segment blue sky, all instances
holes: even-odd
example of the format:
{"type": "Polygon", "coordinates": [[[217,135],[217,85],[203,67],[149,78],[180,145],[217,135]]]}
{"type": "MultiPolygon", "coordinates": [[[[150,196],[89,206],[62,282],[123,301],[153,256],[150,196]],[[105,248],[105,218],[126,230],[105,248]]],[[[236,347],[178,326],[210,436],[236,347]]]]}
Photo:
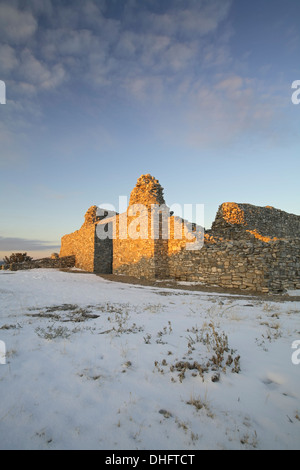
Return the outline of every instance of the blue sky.
{"type": "Polygon", "coordinates": [[[60,237],[81,227],[87,209],[94,204],[111,203],[118,209],[119,196],[129,196],[139,175],[149,173],[158,178],[165,190],[167,204],[205,204],[205,227],[210,227],[220,203],[230,201],[272,206],[300,215],[299,181],[300,107],[291,102],[293,80],[300,80],[299,60],[300,42],[300,0],[138,0],[0,0],[0,79],[6,83],[6,104],[0,104],[0,188],[1,196],[0,219],[0,257],[13,251],[27,251],[36,257],[59,250],[60,237]]]}

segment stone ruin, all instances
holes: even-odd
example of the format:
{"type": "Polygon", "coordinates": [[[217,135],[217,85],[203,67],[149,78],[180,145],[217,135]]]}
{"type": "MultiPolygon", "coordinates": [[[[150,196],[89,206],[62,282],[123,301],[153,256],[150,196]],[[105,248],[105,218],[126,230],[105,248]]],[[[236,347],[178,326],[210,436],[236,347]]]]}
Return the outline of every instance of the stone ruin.
{"type": "Polygon", "coordinates": [[[54,253],[49,257],[38,259],[33,259],[29,261],[19,262],[14,262],[9,264],[5,264],[2,266],[2,270],[8,270],[13,271],[33,269],[43,268],[46,269],[52,268],[59,269],[68,269],[74,267],[77,258],[73,255],[62,257],[60,257],[58,253],[54,253]]]}
{"type": "Polygon", "coordinates": [[[160,184],[158,180],[151,176],[152,175],[146,174],[148,175],[142,175],[138,179],[135,187],[132,191],[130,197],[129,206],[136,204],[142,204],[145,206],[149,207],[153,204],[164,205],[165,203],[163,192],[163,188],[160,184]]]}
{"type": "Polygon", "coordinates": [[[140,177],[131,193],[127,211],[121,214],[102,210],[96,206],[92,206],[87,212],[82,227],[74,233],[62,237],[60,257],[75,256],[75,266],[86,271],[103,274],[119,274],[152,280],[161,279],[171,279],[179,281],[190,281],[212,286],[258,292],[282,292],[288,289],[300,289],[300,216],[287,213],[269,206],[259,207],[249,204],[223,203],[219,208],[210,230],[202,232],[202,243],[199,249],[188,249],[198,232],[194,224],[186,225],[182,219],[173,215],[166,206],[161,185],[158,180],[148,174],[140,177]],[[158,236],[153,238],[153,226],[149,225],[150,210],[152,206],[165,209],[159,216],[154,227],[158,236]],[[163,231],[162,216],[167,220],[168,237],[164,236],[163,231]],[[128,236],[132,226],[140,231],[137,237],[128,236]],[[182,237],[177,238],[178,231],[182,233],[182,237]],[[140,211],[135,210],[142,204],[140,211]]]}

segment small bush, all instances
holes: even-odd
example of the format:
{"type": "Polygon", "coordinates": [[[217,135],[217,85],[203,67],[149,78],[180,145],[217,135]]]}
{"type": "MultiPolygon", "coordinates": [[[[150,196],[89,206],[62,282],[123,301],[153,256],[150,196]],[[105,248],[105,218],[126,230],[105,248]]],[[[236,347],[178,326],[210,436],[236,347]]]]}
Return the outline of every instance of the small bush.
{"type": "Polygon", "coordinates": [[[32,261],[33,258],[27,255],[27,253],[12,253],[9,257],[5,256],[3,260],[4,264],[5,265],[9,265],[13,263],[20,263],[32,261]]]}
{"type": "Polygon", "coordinates": [[[66,327],[61,326],[55,327],[54,325],[50,325],[45,328],[37,327],[35,330],[38,336],[47,340],[52,340],[57,338],[61,338],[65,339],[69,338],[71,334],[70,330],[66,327]]]}

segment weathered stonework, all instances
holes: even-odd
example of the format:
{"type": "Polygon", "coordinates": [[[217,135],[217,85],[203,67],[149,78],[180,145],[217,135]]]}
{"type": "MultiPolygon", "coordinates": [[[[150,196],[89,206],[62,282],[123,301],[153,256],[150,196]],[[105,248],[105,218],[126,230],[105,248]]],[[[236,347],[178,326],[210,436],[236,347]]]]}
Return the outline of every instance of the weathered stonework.
{"type": "Polygon", "coordinates": [[[249,204],[223,203],[219,208],[212,226],[211,233],[215,236],[223,237],[226,239],[251,239],[256,238],[266,242],[277,239],[292,239],[300,237],[300,216],[287,213],[269,206],[264,207],[260,207],[249,204]]]}
{"type": "Polygon", "coordinates": [[[32,260],[27,262],[17,263],[12,263],[9,265],[3,265],[2,268],[3,270],[8,269],[12,271],[24,270],[42,268],[56,268],[58,269],[71,268],[75,266],[75,257],[73,254],[72,256],[58,257],[54,257],[44,258],[36,260],[32,260]]]}
{"type": "Polygon", "coordinates": [[[286,289],[300,289],[300,240],[291,241],[281,240],[266,243],[255,239],[250,241],[242,240],[222,241],[218,243],[206,243],[202,249],[197,251],[189,251],[183,250],[169,258],[170,277],[182,281],[194,281],[216,286],[261,292],[280,292],[286,289]]]}
{"type": "Polygon", "coordinates": [[[149,174],[145,175],[141,175],[138,179],[135,187],[132,191],[130,197],[129,206],[136,204],[142,204],[145,206],[149,207],[153,204],[161,205],[165,204],[163,193],[163,189],[160,184],[159,181],[149,174]]]}
{"type": "MultiPolygon", "coordinates": [[[[109,215],[108,211],[102,211],[102,215],[98,215],[100,209],[96,206],[91,206],[85,214],[85,220],[81,228],[73,233],[62,237],[61,244],[60,257],[74,255],[76,258],[76,267],[91,272],[111,273],[112,267],[112,239],[107,238],[103,240],[99,239],[96,233],[97,224],[98,224],[109,215]]],[[[107,223],[105,219],[105,226],[107,223]]]]}
{"type": "Polygon", "coordinates": [[[163,189],[157,180],[149,174],[141,176],[131,194],[127,211],[121,214],[101,212],[101,216],[97,216],[99,209],[94,205],[85,214],[85,222],[79,230],[62,238],[62,242],[60,256],[74,255],[76,259],[76,266],[89,272],[124,274],[138,278],[157,279],[172,279],[197,282],[212,285],[258,292],[281,291],[285,289],[300,288],[300,217],[271,207],[259,207],[248,204],[225,203],[220,206],[211,229],[204,233],[204,246],[200,249],[188,249],[198,233],[197,227],[187,226],[181,218],[173,216],[165,204],[163,189]],[[154,218],[151,209],[155,205],[157,212],[154,218]],[[102,236],[106,231],[109,237],[102,236]],[[154,231],[158,237],[153,237],[154,231]]]}

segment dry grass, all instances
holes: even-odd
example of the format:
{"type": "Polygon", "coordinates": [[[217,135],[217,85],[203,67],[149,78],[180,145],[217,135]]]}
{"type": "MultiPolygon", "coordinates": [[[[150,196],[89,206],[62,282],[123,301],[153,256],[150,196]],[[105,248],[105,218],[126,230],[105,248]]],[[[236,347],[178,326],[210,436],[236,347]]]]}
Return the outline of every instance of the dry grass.
{"type": "MultiPolygon", "coordinates": [[[[162,374],[166,373],[165,367],[168,366],[171,373],[178,372],[177,377],[181,383],[189,370],[195,378],[198,374],[204,380],[205,373],[211,373],[211,381],[216,382],[220,380],[220,372],[224,373],[228,370],[234,373],[240,373],[240,357],[234,349],[229,348],[228,339],[227,335],[223,332],[218,332],[214,324],[211,322],[208,324],[204,323],[201,329],[197,325],[186,331],[190,334],[186,337],[188,350],[181,360],[177,360],[169,365],[165,358],[161,362],[157,361],[154,362],[155,368],[162,374]],[[205,356],[202,351],[198,351],[204,345],[206,348],[206,358],[201,362],[197,359],[191,359],[196,355],[201,357],[205,356]]],[[[175,379],[173,375],[171,379],[174,383],[175,379]]]]}

